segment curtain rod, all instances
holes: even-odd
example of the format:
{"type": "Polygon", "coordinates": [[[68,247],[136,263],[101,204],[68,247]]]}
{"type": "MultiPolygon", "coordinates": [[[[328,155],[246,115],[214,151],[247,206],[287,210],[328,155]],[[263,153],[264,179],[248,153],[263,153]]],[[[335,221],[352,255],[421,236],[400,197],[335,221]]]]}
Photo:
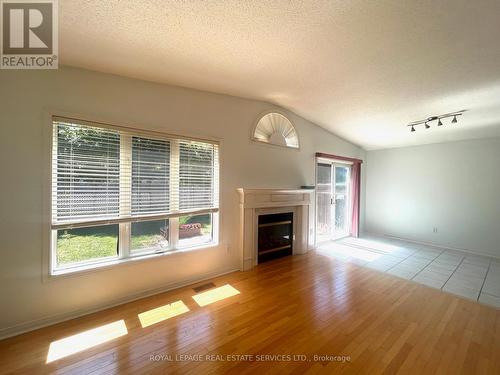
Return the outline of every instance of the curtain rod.
{"type": "Polygon", "coordinates": [[[317,157],[321,157],[324,158],[340,160],[345,161],[362,164],[363,162],[363,160],[359,159],[341,156],[336,155],[332,154],[318,152],[314,155],[317,157]]]}

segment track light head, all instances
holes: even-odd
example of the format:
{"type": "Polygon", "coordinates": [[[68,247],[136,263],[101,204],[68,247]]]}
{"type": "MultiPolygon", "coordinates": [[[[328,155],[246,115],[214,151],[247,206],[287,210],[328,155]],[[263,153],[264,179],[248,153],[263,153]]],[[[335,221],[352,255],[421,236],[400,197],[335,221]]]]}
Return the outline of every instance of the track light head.
{"type": "Polygon", "coordinates": [[[415,132],[415,130],[414,126],[411,126],[411,132],[415,132]]]}
{"type": "Polygon", "coordinates": [[[455,116],[457,115],[453,116],[453,121],[452,119],[451,123],[457,123],[457,116],[455,116]]]}
{"type": "Polygon", "coordinates": [[[425,122],[425,128],[428,129],[430,128],[430,124],[429,126],[427,122],[425,122]]]}
{"type": "Polygon", "coordinates": [[[438,126],[442,126],[443,124],[441,120],[442,119],[438,119],[438,123],[437,124],[438,126]]]}

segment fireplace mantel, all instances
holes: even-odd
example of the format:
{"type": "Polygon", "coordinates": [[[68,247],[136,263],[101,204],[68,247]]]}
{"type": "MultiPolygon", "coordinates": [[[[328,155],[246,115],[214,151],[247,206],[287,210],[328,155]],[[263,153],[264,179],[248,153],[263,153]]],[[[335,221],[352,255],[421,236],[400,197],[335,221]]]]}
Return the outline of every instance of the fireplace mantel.
{"type": "Polygon", "coordinates": [[[311,203],[313,190],[301,189],[250,189],[238,188],[240,213],[239,247],[241,258],[241,270],[249,270],[257,264],[257,226],[258,216],[262,214],[285,212],[294,212],[294,230],[293,255],[302,254],[306,253],[309,248],[310,227],[309,223],[310,217],[311,203]]]}

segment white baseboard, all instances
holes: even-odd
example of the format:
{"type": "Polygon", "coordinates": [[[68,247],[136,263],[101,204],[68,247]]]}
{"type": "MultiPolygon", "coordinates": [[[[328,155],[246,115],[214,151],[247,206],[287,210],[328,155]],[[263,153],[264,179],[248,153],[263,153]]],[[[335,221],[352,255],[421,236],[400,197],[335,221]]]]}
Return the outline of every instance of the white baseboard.
{"type": "Polygon", "coordinates": [[[239,271],[238,269],[227,269],[229,270],[210,274],[206,274],[200,277],[188,280],[178,283],[172,283],[159,288],[152,289],[130,295],[99,306],[87,309],[82,309],[30,321],[18,324],[8,327],[0,329],[0,340],[55,324],[107,309],[130,302],[154,295],[183,287],[234,272],[239,271]]]}
{"type": "Polygon", "coordinates": [[[474,255],[477,255],[489,257],[497,259],[500,259],[498,255],[486,252],[473,250],[462,248],[457,248],[443,245],[431,242],[421,241],[413,239],[410,239],[382,233],[370,232],[365,232],[362,234],[384,237],[413,243],[440,248],[453,251],[474,255]]]}

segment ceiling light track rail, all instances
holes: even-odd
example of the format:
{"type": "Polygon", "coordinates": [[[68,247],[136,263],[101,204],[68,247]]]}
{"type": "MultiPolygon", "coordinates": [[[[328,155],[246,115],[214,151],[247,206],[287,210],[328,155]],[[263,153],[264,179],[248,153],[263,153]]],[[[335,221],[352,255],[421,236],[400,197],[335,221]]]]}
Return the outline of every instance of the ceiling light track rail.
{"type": "Polygon", "coordinates": [[[442,126],[443,124],[442,119],[450,118],[453,117],[450,123],[454,124],[458,122],[457,117],[461,116],[468,110],[463,110],[457,111],[439,115],[431,116],[425,119],[409,123],[407,126],[411,128],[411,133],[416,131],[415,127],[417,126],[424,125],[427,130],[432,126],[428,123],[437,121],[437,126],[442,126]]]}

